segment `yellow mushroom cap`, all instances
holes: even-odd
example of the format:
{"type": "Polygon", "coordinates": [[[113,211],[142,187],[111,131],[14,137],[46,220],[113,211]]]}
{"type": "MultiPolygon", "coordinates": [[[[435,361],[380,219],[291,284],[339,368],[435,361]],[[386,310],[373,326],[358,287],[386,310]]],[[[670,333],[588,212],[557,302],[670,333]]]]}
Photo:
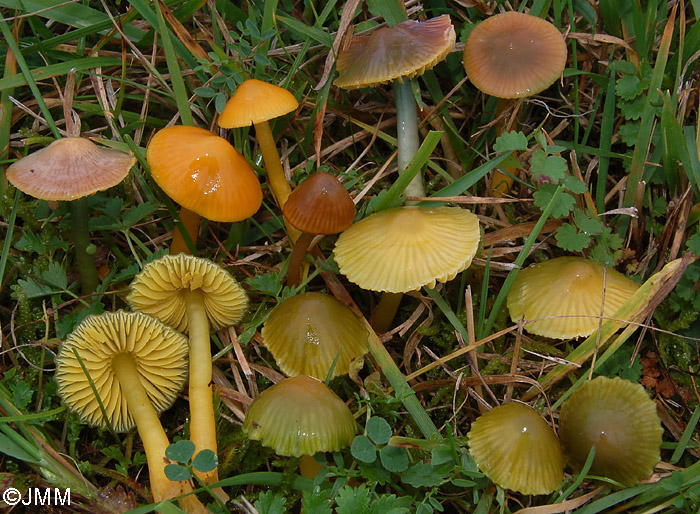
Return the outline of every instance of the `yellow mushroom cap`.
{"type": "Polygon", "coordinates": [[[126,299],[132,308],[156,317],[181,332],[187,332],[189,325],[185,302],[182,293],[187,290],[197,291],[202,295],[207,316],[212,327],[218,329],[235,324],[239,321],[247,310],[248,298],[243,288],[225,269],[209,260],[182,253],[174,255],[166,255],[145,265],[142,270],[131,283],[131,290],[126,299]]]}
{"type": "Polygon", "coordinates": [[[288,456],[312,455],[322,451],[336,451],[351,444],[356,430],[354,418],[348,406],[322,382],[306,376],[297,376],[284,380],[262,392],[249,407],[243,425],[243,429],[251,440],[259,440],[265,446],[273,448],[278,455],[288,456]]]}
{"type": "Polygon", "coordinates": [[[202,128],[186,126],[173,126],[158,131],[151,140],[147,149],[147,159],[153,178],[168,196],[187,209],[213,221],[233,222],[245,219],[256,213],[262,202],[262,191],[257,177],[243,156],[224,139],[202,128]]]}
{"type": "Polygon", "coordinates": [[[369,36],[355,36],[340,50],[336,64],[340,76],[333,82],[336,86],[347,89],[376,86],[401,77],[411,78],[422,74],[444,59],[453,48],[455,43],[455,32],[448,14],[424,21],[409,20],[395,25],[391,28],[382,28],[375,31],[369,36]]]}
{"type": "Polygon", "coordinates": [[[126,432],[135,425],[120,384],[112,369],[111,360],[117,354],[129,353],[135,360],[143,386],[156,412],[160,413],[172,405],[187,378],[188,341],[184,336],[152,317],[141,313],[118,312],[87,316],[62,343],[56,359],[56,369],[55,378],[58,385],[58,393],[65,404],[83,420],[93,426],[106,426],[98,401],[74,351],[78,353],[94,384],[110,421],[116,432],[126,432]]]}
{"type": "Polygon", "coordinates": [[[559,78],[566,65],[567,51],[565,39],[554,25],[538,17],[513,11],[495,15],[478,24],[470,34],[465,45],[463,62],[468,78],[478,89],[487,94],[502,98],[518,98],[533,95],[547,88],[559,78]]]}
{"type": "Polygon", "coordinates": [[[281,370],[289,376],[307,375],[324,381],[333,362],[338,355],[333,376],[347,374],[351,359],[364,355],[368,350],[368,332],[357,316],[341,302],[326,294],[313,292],[308,292],[285,299],[271,312],[261,331],[264,342],[276,360],[281,370]]]}
{"type": "MultiPolygon", "coordinates": [[[[524,316],[525,321],[552,316],[565,316],[526,323],[525,328],[529,333],[553,338],[566,339],[590,335],[598,328],[603,296],[604,266],[598,262],[578,257],[560,257],[536,264],[520,271],[507,296],[507,304],[512,321],[517,322],[524,316]]],[[[606,317],[612,317],[616,312],[634,293],[640,287],[635,282],[613,269],[608,269],[605,278],[605,307],[602,314],[606,317]]]]}
{"type": "Polygon", "coordinates": [[[650,399],[641,385],[618,377],[611,378],[601,376],[581,384],[562,405],[559,417],[559,433],[567,461],[574,469],[581,469],[592,446],[596,445],[596,454],[589,474],[605,476],[631,488],[643,478],[649,476],[660,459],[660,448],[662,441],[663,430],[656,408],[656,403],[650,399]]]}
{"type": "Polygon", "coordinates": [[[84,138],[68,137],[54,141],[50,145],[27,156],[10,165],[6,172],[7,179],[16,187],[25,193],[39,199],[60,201],[77,199],[114,186],[122,181],[136,161],[134,156],[115,149],[101,147],[84,138]]]}
{"type": "Polygon", "coordinates": [[[237,128],[250,126],[251,124],[264,122],[294,111],[299,105],[293,94],[285,89],[275,85],[255,79],[249,79],[242,83],[227,102],[223,112],[220,116],[218,122],[219,126],[223,128],[237,128]]]}
{"type": "Polygon", "coordinates": [[[456,207],[443,207],[433,208],[409,206],[382,211],[371,215],[355,224],[340,234],[334,249],[335,259],[342,273],[351,281],[364,289],[400,293],[416,290],[423,286],[434,287],[437,282],[446,282],[468,267],[477,251],[480,239],[478,217],[467,210],[456,207]]]}
{"type": "Polygon", "coordinates": [[[468,441],[470,452],[480,469],[494,482],[502,487],[526,494],[546,494],[555,490],[563,479],[564,459],[560,443],[554,432],[543,418],[532,407],[519,403],[508,403],[495,408],[482,415],[474,422],[468,435],[468,441]]]}

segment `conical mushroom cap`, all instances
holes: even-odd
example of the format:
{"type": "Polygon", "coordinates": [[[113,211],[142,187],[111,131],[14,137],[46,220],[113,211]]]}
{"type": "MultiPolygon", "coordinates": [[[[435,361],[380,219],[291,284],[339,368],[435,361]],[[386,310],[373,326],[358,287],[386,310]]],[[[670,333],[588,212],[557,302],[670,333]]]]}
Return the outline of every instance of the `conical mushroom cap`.
{"type": "Polygon", "coordinates": [[[309,377],[298,376],[286,379],[262,392],[249,407],[243,425],[243,429],[251,440],[259,440],[265,446],[273,448],[277,454],[287,456],[313,455],[318,452],[336,451],[351,444],[356,430],[355,423],[352,413],[344,402],[320,381],[309,377]]]}
{"type": "Polygon", "coordinates": [[[347,374],[351,359],[364,355],[368,350],[368,333],[363,324],[355,314],[342,303],[329,295],[313,292],[309,292],[284,299],[270,314],[261,331],[264,342],[272,354],[281,370],[289,376],[306,375],[325,381],[333,361],[339,353],[333,376],[347,374]]]}
{"type": "Polygon", "coordinates": [[[166,255],[145,265],[143,270],[133,279],[127,301],[133,309],[152,315],[181,332],[188,332],[189,323],[183,293],[187,291],[196,291],[202,295],[207,316],[212,327],[218,329],[238,323],[247,310],[248,298],[244,290],[234,278],[222,267],[206,259],[180,253],[176,255],[166,255]]]}
{"type": "MultiPolygon", "coordinates": [[[[561,339],[568,339],[592,334],[598,328],[603,296],[604,266],[598,262],[578,257],[560,257],[536,264],[520,271],[507,297],[507,304],[512,321],[517,322],[524,316],[525,321],[552,316],[565,316],[527,323],[524,328],[532,334],[561,339]]],[[[608,269],[605,278],[605,307],[603,313],[604,317],[613,317],[616,312],[636,291],[640,287],[635,282],[613,269],[608,269]]]]}
{"type": "Polygon", "coordinates": [[[546,89],[560,77],[566,65],[567,53],[566,42],[557,28],[547,21],[532,15],[512,11],[495,15],[478,24],[469,35],[465,46],[463,63],[469,80],[481,91],[492,96],[503,98],[517,98],[531,96],[546,89]]]}
{"type": "Polygon", "coordinates": [[[116,432],[126,432],[135,425],[120,384],[112,369],[111,360],[117,354],[129,353],[136,361],[142,384],[157,414],[171,406],[187,379],[188,341],[184,336],[151,317],[141,313],[119,312],[88,316],[62,343],[57,357],[55,378],[58,385],[58,393],[65,404],[83,420],[93,426],[107,426],[90,384],[74,352],[78,353],[94,384],[110,421],[116,432]]]}
{"type": "Polygon", "coordinates": [[[401,77],[411,78],[422,74],[444,59],[453,48],[455,43],[455,32],[448,14],[420,22],[411,19],[395,25],[391,28],[382,28],[375,31],[369,36],[356,36],[340,51],[336,63],[339,76],[334,82],[336,86],[347,89],[376,86],[401,77]]]}
{"type": "Polygon", "coordinates": [[[285,219],[293,226],[302,232],[313,234],[335,234],[341,232],[351,225],[354,220],[356,209],[351,197],[345,188],[335,176],[325,172],[316,172],[309,177],[296,187],[287,200],[283,209],[285,219]]]}
{"type": "Polygon", "coordinates": [[[564,459],[560,443],[552,429],[536,411],[527,405],[518,403],[508,403],[495,408],[482,415],[474,422],[468,435],[468,441],[470,452],[480,469],[494,482],[502,487],[526,494],[547,494],[555,490],[563,478],[564,459]]]}
{"type": "Polygon", "coordinates": [[[27,156],[10,165],[6,172],[7,179],[16,187],[25,193],[39,199],[60,201],[77,199],[114,186],[122,181],[136,161],[135,157],[115,149],[101,147],[84,138],[68,137],[54,141],[50,145],[27,156]]]}
{"type": "Polygon", "coordinates": [[[262,191],[257,177],[242,155],[226,140],[202,128],[186,126],[173,126],[159,130],[151,140],[147,149],[147,159],[153,178],[168,196],[185,208],[209,220],[227,222],[240,221],[250,217],[257,212],[262,202],[262,191]]]}
{"type": "Polygon", "coordinates": [[[250,79],[245,81],[237,88],[232,97],[228,100],[223,112],[219,118],[218,125],[223,128],[232,128],[247,127],[254,123],[261,123],[281,116],[297,109],[298,102],[292,93],[281,87],[255,79],[250,79]]]}
{"type": "Polygon", "coordinates": [[[663,431],[654,400],[650,399],[641,385],[617,377],[611,378],[601,376],[581,384],[562,405],[559,417],[559,433],[567,461],[574,469],[581,469],[592,446],[596,445],[596,454],[589,474],[604,476],[631,487],[652,473],[655,465],[659,462],[663,431]]]}
{"type": "Polygon", "coordinates": [[[351,281],[364,289],[400,293],[416,290],[423,286],[434,287],[437,282],[446,282],[468,267],[477,251],[480,239],[479,223],[476,215],[458,207],[445,207],[431,208],[411,206],[387,210],[373,214],[351,226],[339,236],[334,251],[335,259],[342,273],[351,281]]]}

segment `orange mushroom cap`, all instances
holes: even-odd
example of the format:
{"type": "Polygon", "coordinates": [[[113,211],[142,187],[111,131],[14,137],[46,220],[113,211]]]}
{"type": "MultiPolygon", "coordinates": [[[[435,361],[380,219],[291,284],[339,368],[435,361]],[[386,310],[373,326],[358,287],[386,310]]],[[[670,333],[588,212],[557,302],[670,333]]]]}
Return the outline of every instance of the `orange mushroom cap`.
{"type": "Polygon", "coordinates": [[[347,45],[340,50],[336,63],[339,75],[333,84],[344,89],[352,89],[379,85],[401,77],[411,78],[422,74],[444,59],[454,46],[456,35],[448,14],[424,21],[407,20],[390,28],[382,28],[375,31],[369,36],[353,37],[347,45]]]}
{"type": "Polygon", "coordinates": [[[209,220],[229,222],[244,220],[256,213],[262,202],[262,191],[257,177],[242,155],[226,140],[202,128],[186,126],[173,126],[161,130],[154,135],[147,148],[147,158],[153,178],[168,196],[184,207],[209,220]]]}
{"type": "Polygon", "coordinates": [[[299,104],[293,94],[285,89],[275,85],[255,79],[249,79],[242,83],[227,102],[223,112],[219,118],[218,125],[223,128],[236,128],[249,126],[254,123],[260,123],[286,114],[296,109],[299,104]]]}
{"type": "Polygon", "coordinates": [[[501,98],[518,98],[533,95],[544,90],[558,79],[565,67],[567,56],[566,42],[557,28],[552,24],[538,17],[518,12],[511,11],[493,16],[478,24],[469,35],[465,47],[463,64],[470,81],[484,93],[501,98]]]}

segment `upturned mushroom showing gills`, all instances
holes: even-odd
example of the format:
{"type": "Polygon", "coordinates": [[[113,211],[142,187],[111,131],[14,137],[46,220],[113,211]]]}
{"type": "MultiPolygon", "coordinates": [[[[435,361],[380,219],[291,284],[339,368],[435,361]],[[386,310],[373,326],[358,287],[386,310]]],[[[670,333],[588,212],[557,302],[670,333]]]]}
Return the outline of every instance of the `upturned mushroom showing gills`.
{"type": "Polygon", "coordinates": [[[475,420],[468,435],[468,441],[470,452],[480,469],[494,482],[504,488],[527,494],[547,494],[555,490],[563,479],[564,459],[560,443],[555,433],[543,418],[532,407],[519,403],[508,403],[492,409],[475,420]]]}
{"type": "MultiPolygon", "coordinates": [[[[257,212],[262,202],[262,191],[257,177],[243,156],[226,140],[204,129],[190,126],[171,126],[158,131],[148,144],[147,159],[153,179],[170,198],[181,205],[180,217],[190,238],[196,243],[199,228],[200,216],[212,221],[233,222],[247,219],[257,212]]],[[[170,253],[190,252],[182,235],[177,228],[174,233],[170,253]]]]}
{"type": "Polygon", "coordinates": [[[278,455],[299,457],[303,455],[313,455],[318,452],[337,451],[351,444],[356,431],[355,421],[349,407],[321,381],[305,376],[296,376],[284,380],[262,392],[249,407],[242,427],[250,439],[261,441],[262,445],[272,448],[278,455]]]}
{"type": "MultiPolygon", "coordinates": [[[[176,329],[189,334],[189,364],[190,368],[189,393],[191,418],[190,425],[190,440],[195,443],[197,451],[209,449],[215,452],[217,448],[212,383],[212,358],[210,342],[210,328],[219,329],[238,323],[247,309],[248,301],[246,293],[234,278],[220,266],[208,260],[181,253],[174,256],[166,255],[145,265],[143,269],[134,279],[127,299],[132,308],[154,316],[176,329]]],[[[218,480],[216,470],[199,476],[208,484],[218,480]]]]}
{"type": "Polygon", "coordinates": [[[559,417],[559,432],[567,462],[576,470],[581,469],[592,447],[596,447],[595,456],[588,474],[608,477],[628,487],[634,486],[643,478],[649,476],[660,459],[660,449],[663,431],[654,400],[650,399],[641,385],[618,377],[611,378],[601,376],[581,384],[562,405],[559,417]]]}
{"type": "MultiPolygon", "coordinates": [[[[418,130],[417,106],[410,83],[410,79],[423,74],[445,58],[454,47],[456,35],[448,14],[424,21],[410,20],[397,24],[390,28],[380,28],[367,37],[361,36],[353,37],[341,48],[336,63],[339,76],[334,82],[336,86],[346,89],[352,89],[375,86],[393,81],[397,113],[398,165],[399,172],[403,172],[415,155],[420,145],[418,130]]],[[[417,175],[405,190],[407,196],[426,196],[421,176],[417,175]]]]}
{"type": "Polygon", "coordinates": [[[78,137],[66,137],[52,142],[49,146],[35,152],[15,162],[7,168],[6,177],[16,187],[23,192],[39,199],[69,202],[71,234],[75,244],[76,263],[81,277],[82,293],[87,294],[92,293],[99,283],[94,258],[87,250],[90,243],[88,228],[88,210],[86,197],[94,193],[115,186],[125,178],[136,161],[135,156],[114,149],[100,147],[86,139],[78,137]]]}
{"type": "MultiPolygon", "coordinates": [[[[172,406],[187,377],[187,341],[185,337],[150,316],[139,313],[120,312],[88,316],[62,343],[56,359],[56,372],[57,392],[65,404],[84,421],[91,425],[104,427],[109,424],[118,432],[129,431],[135,424],[142,440],[148,464],[151,489],[155,502],[173,498],[193,490],[188,482],[170,481],[165,474],[165,450],[170,444],[158,418],[159,413],[172,406]],[[105,419],[92,388],[91,380],[104,408],[105,419]]],[[[191,495],[179,501],[188,513],[203,513],[208,512],[195,496],[191,495]]]]}
{"type": "Polygon", "coordinates": [[[329,295],[313,291],[287,298],[272,310],[261,331],[263,341],[272,354],[281,370],[289,376],[307,375],[321,380],[325,380],[336,357],[337,359],[332,376],[347,374],[351,360],[368,352],[368,332],[361,320],[347,307],[329,295]]]}
{"type": "Polygon", "coordinates": [[[523,317],[526,323],[524,328],[532,334],[559,339],[568,339],[583,336],[588,336],[598,329],[602,309],[603,317],[612,318],[616,312],[634,293],[640,287],[637,283],[613,269],[607,269],[601,264],[595,261],[578,257],[560,257],[532,265],[520,271],[507,296],[507,305],[513,322],[519,322],[523,317]]]}
{"type": "Polygon", "coordinates": [[[286,221],[302,233],[295,245],[288,265],[287,282],[289,286],[297,286],[301,281],[301,266],[304,256],[314,237],[319,234],[327,235],[340,233],[351,225],[354,220],[356,209],[351,197],[340,181],[331,174],[324,172],[316,172],[298,185],[289,197],[284,207],[283,212],[286,221]]]}

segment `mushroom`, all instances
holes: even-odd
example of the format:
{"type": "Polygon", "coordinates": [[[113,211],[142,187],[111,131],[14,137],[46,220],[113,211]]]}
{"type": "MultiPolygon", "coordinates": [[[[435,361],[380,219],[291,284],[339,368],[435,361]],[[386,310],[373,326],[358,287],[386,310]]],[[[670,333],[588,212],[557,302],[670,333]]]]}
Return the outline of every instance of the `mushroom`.
{"type": "MultiPolygon", "coordinates": [[[[567,51],[565,39],[554,25],[539,17],[519,12],[511,11],[489,17],[477,25],[470,33],[465,45],[463,64],[469,79],[480,91],[500,99],[513,99],[531,96],[544,90],[559,78],[566,65],[567,51]]],[[[514,181],[510,176],[496,170],[492,180],[492,187],[499,195],[508,192],[514,181]]],[[[509,103],[499,99],[498,106],[499,115],[505,110],[509,103]]]]}
{"type": "MultiPolygon", "coordinates": [[[[215,452],[217,448],[212,385],[212,359],[210,341],[210,327],[218,329],[238,323],[247,309],[248,299],[245,292],[234,278],[220,266],[206,259],[181,253],[174,256],[166,255],[145,265],[142,271],[134,278],[127,299],[132,308],[156,317],[176,329],[189,334],[190,345],[189,356],[190,375],[189,382],[189,394],[191,418],[190,427],[190,440],[195,443],[197,451],[209,449],[215,452]]],[[[205,483],[210,484],[218,481],[218,471],[198,475],[205,483]]],[[[223,492],[217,489],[218,495],[223,492]]]]}
{"type": "MultiPolygon", "coordinates": [[[[142,440],[148,464],[150,483],[154,501],[167,500],[192,491],[189,481],[176,482],[168,480],[164,471],[166,463],[165,452],[169,442],[157,416],[173,404],[187,377],[187,342],[185,337],[147,314],[119,312],[87,316],[61,345],[56,360],[56,373],[57,391],[64,403],[84,421],[91,425],[103,427],[110,425],[118,432],[125,432],[136,426],[142,440]],[[93,386],[99,398],[94,397],[93,386]]],[[[208,512],[193,494],[180,500],[180,504],[189,513],[208,512]]]]}
{"type": "Polygon", "coordinates": [[[71,232],[75,247],[76,260],[81,279],[82,292],[87,295],[95,290],[99,282],[93,255],[88,250],[90,239],[88,225],[88,215],[87,196],[114,186],[121,182],[126,176],[136,160],[133,156],[115,149],[99,147],[87,139],[76,137],[67,137],[53,141],[50,145],[27,156],[10,165],[6,171],[6,177],[13,185],[25,193],[41,200],[67,201],[71,215],[70,220],[71,232]]]}
{"type": "Polygon", "coordinates": [[[318,452],[336,451],[351,444],[356,431],[356,425],[352,413],[346,404],[321,381],[304,375],[285,379],[262,392],[249,406],[242,428],[251,440],[260,440],[263,446],[271,447],[278,455],[298,457],[305,455],[313,455],[318,452]]]}
{"type": "MultiPolygon", "coordinates": [[[[255,79],[250,79],[243,82],[228,101],[218,121],[219,126],[223,128],[240,128],[254,125],[258,142],[267,171],[269,186],[280,208],[283,208],[291,192],[291,187],[287,181],[270,127],[269,120],[276,118],[295,110],[299,106],[298,102],[292,93],[278,86],[255,79]]],[[[294,230],[288,231],[290,236],[294,241],[299,236],[294,230]]]]}
{"type": "Polygon", "coordinates": [[[513,322],[519,322],[522,318],[526,322],[525,329],[532,334],[559,339],[567,339],[590,335],[598,329],[601,313],[606,318],[612,318],[616,312],[634,293],[640,286],[624,275],[612,269],[607,269],[601,264],[595,261],[578,257],[561,257],[535,264],[520,271],[507,295],[507,305],[513,322]]]}
{"type": "MultiPolygon", "coordinates": [[[[419,140],[416,103],[409,79],[423,74],[445,58],[454,46],[456,35],[448,14],[424,21],[408,20],[397,24],[390,28],[380,28],[367,37],[352,37],[349,42],[341,48],[336,64],[339,75],[333,84],[344,89],[354,89],[364,87],[371,87],[393,81],[397,113],[398,165],[399,172],[403,172],[415,155],[419,147],[419,140]]],[[[405,190],[406,196],[424,197],[425,192],[421,175],[417,175],[405,190]]]]}
{"type": "Polygon", "coordinates": [[[547,494],[555,490],[563,479],[564,459],[560,443],[554,431],[536,411],[527,405],[520,403],[507,403],[491,410],[477,418],[472,425],[468,437],[468,441],[470,452],[480,469],[494,482],[504,488],[527,494],[547,494]]]}
{"type": "Polygon", "coordinates": [[[340,181],[331,174],[324,172],[315,172],[295,188],[284,207],[283,212],[286,221],[302,233],[295,244],[288,266],[287,281],[289,286],[297,286],[301,281],[301,266],[304,256],[314,237],[320,234],[327,235],[340,233],[351,225],[355,217],[356,209],[351,197],[340,181]]]}
{"type": "Polygon", "coordinates": [[[352,359],[362,356],[368,351],[368,332],[361,320],[345,305],[331,296],[314,291],[286,298],[272,310],[261,331],[263,341],[272,354],[281,370],[289,376],[307,375],[321,380],[325,380],[335,359],[337,358],[332,376],[347,374],[352,359]]]}
{"type": "MultiPolygon", "coordinates": [[[[168,196],[181,205],[180,217],[192,241],[196,243],[200,216],[213,221],[231,222],[244,220],[256,213],[262,202],[262,191],[257,177],[243,156],[224,139],[202,128],[187,126],[172,126],[160,130],[153,137],[147,146],[147,160],[154,180],[168,196]]],[[[189,251],[180,230],[175,230],[170,250],[171,254],[189,251]]]]}
{"type": "Polygon", "coordinates": [[[562,405],[559,417],[559,432],[567,462],[575,469],[580,469],[586,461],[591,448],[595,446],[595,456],[590,470],[590,474],[608,477],[628,487],[634,486],[643,478],[649,476],[660,459],[660,449],[663,431],[654,400],[650,399],[641,385],[618,377],[612,378],[600,376],[592,380],[584,382],[562,405]]]}

